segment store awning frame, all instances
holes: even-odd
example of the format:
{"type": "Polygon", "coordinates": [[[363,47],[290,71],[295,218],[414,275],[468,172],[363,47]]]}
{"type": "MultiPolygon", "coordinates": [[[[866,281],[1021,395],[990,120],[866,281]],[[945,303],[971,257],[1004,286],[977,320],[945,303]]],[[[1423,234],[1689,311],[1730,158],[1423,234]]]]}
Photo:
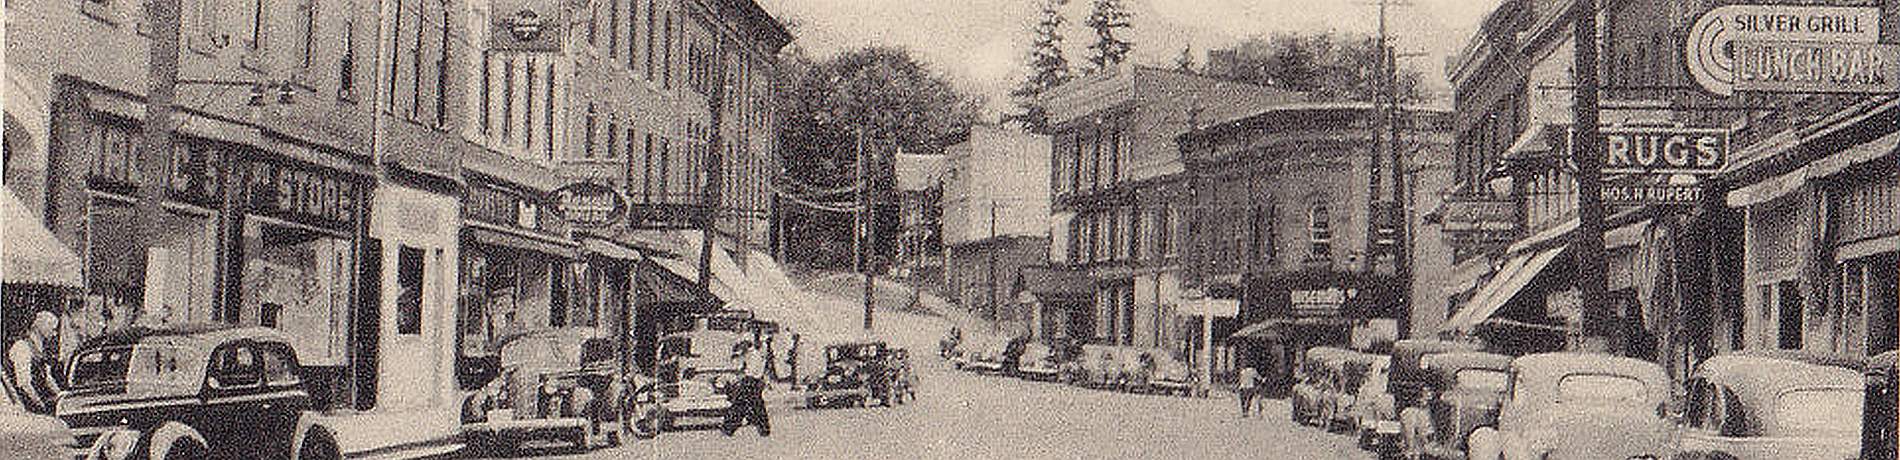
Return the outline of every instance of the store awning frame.
{"type": "Polygon", "coordinates": [[[1566,251],[1568,246],[1558,246],[1540,251],[1534,254],[1524,254],[1513,259],[1510,265],[1498,273],[1486,287],[1488,289],[1446,323],[1445,329],[1468,333],[1478,324],[1487,320],[1517,295],[1561,254],[1566,251]]]}
{"type": "Polygon", "coordinates": [[[475,221],[467,221],[464,226],[464,235],[477,243],[494,246],[546,254],[568,259],[577,259],[580,243],[538,235],[523,231],[508,229],[498,226],[475,221]]]}
{"type": "Polygon", "coordinates": [[[85,287],[82,259],[53,235],[7,187],[0,187],[0,226],[0,234],[5,236],[0,242],[0,259],[4,259],[4,264],[0,264],[0,278],[7,284],[40,285],[81,289],[85,287]]]}

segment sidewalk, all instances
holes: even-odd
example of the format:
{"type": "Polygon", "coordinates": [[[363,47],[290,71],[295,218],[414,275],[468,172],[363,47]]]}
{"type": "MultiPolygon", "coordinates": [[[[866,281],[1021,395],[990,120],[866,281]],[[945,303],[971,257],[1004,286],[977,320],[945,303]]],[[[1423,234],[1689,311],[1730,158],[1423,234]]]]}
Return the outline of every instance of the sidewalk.
{"type": "Polygon", "coordinates": [[[435,408],[396,412],[381,412],[323,415],[319,421],[335,433],[339,449],[345,459],[376,460],[410,459],[436,457],[455,452],[462,448],[457,432],[460,420],[456,409],[435,408]]]}

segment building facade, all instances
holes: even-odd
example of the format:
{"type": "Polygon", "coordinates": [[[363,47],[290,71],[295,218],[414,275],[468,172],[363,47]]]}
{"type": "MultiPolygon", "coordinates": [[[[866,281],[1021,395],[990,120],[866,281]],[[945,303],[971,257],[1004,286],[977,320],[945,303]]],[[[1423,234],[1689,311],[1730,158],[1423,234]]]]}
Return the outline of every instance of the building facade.
{"type": "Polygon", "coordinates": [[[948,158],[941,154],[920,154],[898,153],[893,156],[893,175],[898,212],[897,234],[892,237],[895,241],[896,259],[890,268],[891,274],[917,287],[928,289],[938,289],[944,281],[945,259],[942,237],[944,210],[945,176],[948,158]]]}
{"type": "Polygon", "coordinates": [[[1162,69],[1126,66],[1086,75],[1049,91],[1042,96],[1050,114],[1051,158],[1050,264],[1087,273],[1095,286],[1092,342],[1167,349],[1190,355],[1185,337],[1191,337],[1177,308],[1181,304],[1185,208],[1180,205],[1191,196],[1184,162],[1174,139],[1192,128],[1243,115],[1260,107],[1292,100],[1295,94],[1254,85],[1230,82],[1162,69]]]}
{"type": "MultiPolygon", "coordinates": [[[[1239,320],[1246,325],[1229,340],[1239,362],[1258,366],[1265,375],[1289,382],[1294,354],[1316,345],[1371,347],[1373,342],[1392,342],[1414,309],[1430,310],[1430,302],[1406,303],[1415,289],[1396,263],[1401,225],[1389,174],[1379,172],[1391,161],[1387,140],[1394,131],[1414,181],[1423,186],[1444,182],[1449,173],[1448,111],[1408,108],[1398,113],[1398,127],[1388,130],[1382,121],[1387,112],[1369,103],[1299,103],[1271,106],[1249,117],[1205,127],[1181,136],[1180,144],[1186,158],[1194,192],[1188,203],[1188,282],[1215,297],[1241,300],[1239,320]]],[[[1450,267],[1449,251],[1442,250],[1435,232],[1423,231],[1410,258],[1421,285],[1430,286],[1430,278],[1450,267]]],[[[1407,202],[1405,208],[1418,209],[1421,203],[1407,202]]]]}
{"type": "Polygon", "coordinates": [[[1047,263],[1049,232],[1049,193],[1040,186],[1049,176],[1049,137],[1031,133],[1009,126],[980,124],[972,127],[967,137],[945,148],[946,169],[943,187],[943,234],[947,264],[946,282],[950,298],[978,316],[1001,324],[1003,332],[1034,335],[1033,320],[1037,303],[1019,303],[1024,286],[1018,283],[1023,267],[1047,263]]]}

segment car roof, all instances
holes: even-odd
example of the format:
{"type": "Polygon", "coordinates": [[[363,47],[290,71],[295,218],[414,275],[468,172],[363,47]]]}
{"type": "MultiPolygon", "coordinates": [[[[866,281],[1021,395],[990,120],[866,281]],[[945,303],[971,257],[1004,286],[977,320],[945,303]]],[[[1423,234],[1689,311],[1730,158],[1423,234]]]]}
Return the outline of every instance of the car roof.
{"type": "Polygon", "coordinates": [[[1482,347],[1479,343],[1430,339],[1404,339],[1394,342],[1392,349],[1392,355],[1415,355],[1439,353],[1455,351],[1479,351],[1482,347]]]}
{"type": "Polygon", "coordinates": [[[1472,369],[1488,369],[1500,371],[1507,371],[1510,367],[1513,358],[1511,356],[1488,352],[1470,351],[1450,352],[1431,354],[1429,368],[1437,372],[1454,373],[1459,370],[1472,369]]]}
{"type": "Polygon", "coordinates": [[[1758,355],[1728,354],[1708,358],[1699,365],[1694,376],[1721,385],[1749,403],[1764,404],[1784,391],[1803,388],[1840,387],[1858,387],[1863,385],[1863,375],[1845,367],[1820,365],[1792,359],[1776,358],[1758,355]]]}
{"type": "Polygon", "coordinates": [[[1867,359],[1867,367],[1870,371],[1878,369],[1892,372],[1896,366],[1896,351],[1888,351],[1867,359]]]}
{"type": "Polygon", "coordinates": [[[1666,381],[1667,377],[1661,367],[1655,363],[1638,359],[1599,353],[1581,352],[1553,352],[1528,355],[1514,359],[1511,367],[1521,375],[1550,375],[1575,373],[1579,371],[1609,373],[1636,377],[1649,381],[1666,381]]]}
{"type": "Polygon", "coordinates": [[[1745,356],[1797,361],[1817,365],[1842,367],[1857,370],[1864,369],[1869,360],[1864,357],[1840,353],[1806,350],[1756,349],[1733,352],[1731,356],[1745,356]]]}
{"type": "Polygon", "coordinates": [[[568,340],[585,340],[603,337],[598,328],[588,327],[569,327],[565,328],[540,329],[508,335],[498,342],[497,346],[504,346],[515,341],[528,338],[550,338],[568,340]]]}
{"type": "Polygon", "coordinates": [[[215,344],[243,338],[258,339],[280,342],[288,342],[287,336],[272,328],[253,326],[241,326],[217,323],[191,323],[156,327],[134,327],[108,333],[88,341],[81,349],[161,342],[176,344],[215,344]]]}

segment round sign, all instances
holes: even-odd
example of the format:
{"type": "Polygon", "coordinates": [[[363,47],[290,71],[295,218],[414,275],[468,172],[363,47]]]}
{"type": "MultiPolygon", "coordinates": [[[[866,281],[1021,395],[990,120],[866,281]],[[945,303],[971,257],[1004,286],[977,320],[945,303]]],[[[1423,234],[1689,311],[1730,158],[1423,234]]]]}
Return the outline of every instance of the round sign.
{"type": "Polygon", "coordinates": [[[596,228],[609,226],[625,216],[627,209],[626,202],[618,189],[604,184],[593,182],[580,182],[567,185],[554,191],[561,214],[574,226],[586,228],[596,228]]]}
{"type": "Polygon", "coordinates": [[[542,18],[532,10],[524,9],[514,14],[508,23],[508,29],[517,40],[527,42],[536,40],[541,34],[544,24],[542,18]]]}
{"type": "Polygon", "coordinates": [[[1725,97],[1734,95],[1734,37],[1727,28],[1727,13],[1719,8],[1703,15],[1694,23],[1687,38],[1687,63],[1688,71],[1697,83],[1710,92],[1725,97]]]}

